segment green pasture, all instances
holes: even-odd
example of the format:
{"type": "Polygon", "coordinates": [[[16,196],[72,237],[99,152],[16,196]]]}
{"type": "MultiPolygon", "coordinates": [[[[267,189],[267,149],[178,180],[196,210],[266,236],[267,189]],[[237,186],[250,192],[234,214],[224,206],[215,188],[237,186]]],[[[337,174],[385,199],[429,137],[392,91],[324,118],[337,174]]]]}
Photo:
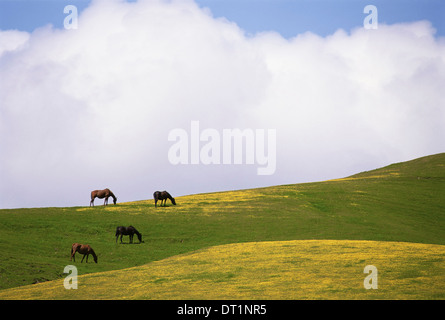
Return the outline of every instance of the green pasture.
{"type": "Polygon", "coordinates": [[[76,290],[66,290],[62,279],[0,291],[0,299],[62,299],[66,300],[79,299],[167,299],[256,300],[279,299],[283,300],[312,299],[445,299],[445,292],[443,285],[445,278],[445,245],[420,244],[401,242],[350,240],[293,240],[289,241],[270,241],[239,243],[211,247],[149,263],[142,266],[79,276],[76,290]],[[364,268],[369,265],[374,266],[377,273],[375,280],[368,279],[364,268]],[[374,287],[366,289],[364,283],[374,287]]]}
{"type": "MultiPolygon", "coordinates": [[[[80,275],[139,267],[168,258],[221,245],[257,242],[300,240],[366,240],[445,245],[445,154],[438,154],[336,180],[244,190],[186,196],[176,198],[178,205],[155,209],[153,199],[107,206],[59,208],[41,208],[0,210],[0,293],[0,297],[7,298],[2,290],[64,278],[63,269],[67,264],[76,264],[80,275]],[[79,254],[75,263],[68,261],[72,242],[89,243],[99,256],[99,263],[81,263],[79,254]],[[115,244],[115,228],[120,225],[133,225],[142,233],[144,243],[128,244],[128,237],[124,238],[125,244],[115,244]]],[[[436,292],[420,298],[443,298],[443,293],[436,292]]],[[[427,260],[418,264],[427,268],[427,260]]],[[[440,254],[432,260],[444,259],[440,254]]],[[[413,273],[422,274],[421,270],[414,269],[413,273]]],[[[432,269],[440,272],[444,269],[432,269]]]]}

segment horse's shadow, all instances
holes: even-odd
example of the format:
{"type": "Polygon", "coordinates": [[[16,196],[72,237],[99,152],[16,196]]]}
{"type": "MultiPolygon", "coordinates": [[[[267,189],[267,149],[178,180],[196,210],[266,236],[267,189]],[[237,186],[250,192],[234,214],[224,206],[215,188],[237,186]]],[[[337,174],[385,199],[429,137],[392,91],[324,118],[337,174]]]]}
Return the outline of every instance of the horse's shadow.
{"type": "Polygon", "coordinates": [[[132,242],[126,242],[118,243],[116,244],[129,245],[138,245],[144,243],[144,241],[140,242],[136,242],[130,243],[132,242]]]}

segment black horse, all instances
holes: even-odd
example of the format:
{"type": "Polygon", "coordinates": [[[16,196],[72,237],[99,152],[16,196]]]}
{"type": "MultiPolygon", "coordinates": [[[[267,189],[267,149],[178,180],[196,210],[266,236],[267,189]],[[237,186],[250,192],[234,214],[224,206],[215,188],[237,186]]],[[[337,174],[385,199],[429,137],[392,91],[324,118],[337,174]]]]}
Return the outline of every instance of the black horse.
{"type": "Polygon", "coordinates": [[[167,199],[170,199],[173,205],[176,205],[176,202],[174,198],[166,191],[155,191],[153,195],[155,202],[155,207],[157,207],[157,201],[160,200],[161,200],[161,207],[163,202],[164,202],[164,207],[167,199]]]}
{"type": "Polygon", "coordinates": [[[123,235],[129,235],[130,239],[130,243],[133,243],[133,238],[135,233],[136,234],[140,243],[143,242],[142,239],[142,235],[132,226],[126,227],[122,226],[118,226],[120,227],[117,227],[115,237],[116,235],[116,244],[119,236],[120,234],[120,240],[122,244],[122,239],[123,235]]]}

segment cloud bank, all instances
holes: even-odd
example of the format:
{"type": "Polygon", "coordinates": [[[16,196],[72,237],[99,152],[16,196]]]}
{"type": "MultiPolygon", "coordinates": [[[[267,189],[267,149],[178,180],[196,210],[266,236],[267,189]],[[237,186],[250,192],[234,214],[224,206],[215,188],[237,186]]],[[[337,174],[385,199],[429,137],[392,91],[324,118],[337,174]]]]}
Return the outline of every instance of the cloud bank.
{"type": "Polygon", "coordinates": [[[334,178],[445,150],[445,40],[434,36],[434,27],[427,21],[380,26],[377,30],[355,29],[348,32],[341,30],[325,38],[308,32],[287,40],[273,31],[249,36],[233,22],[214,17],[210,11],[190,1],[166,1],[149,0],[132,3],[117,1],[95,1],[79,15],[78,29],[65,30],[46,26],[29,33],[12,30],[0,30],[0,208],[15,207],[88,205],[90,190],[109,187],[118,197],[118,202],[152,198],[153,191],[166,189],[175,196],[203,192],[313,181],[334,178]],[[268,176],[257,176],[257,167],[246,164],[230,165],[172,165],[168,160],[168,151],[172,144],[168,139],[169,132],[178,128],[190,131],[191,121],[199,121],[201,129],[276,129],[276,172],[268,176]]]}

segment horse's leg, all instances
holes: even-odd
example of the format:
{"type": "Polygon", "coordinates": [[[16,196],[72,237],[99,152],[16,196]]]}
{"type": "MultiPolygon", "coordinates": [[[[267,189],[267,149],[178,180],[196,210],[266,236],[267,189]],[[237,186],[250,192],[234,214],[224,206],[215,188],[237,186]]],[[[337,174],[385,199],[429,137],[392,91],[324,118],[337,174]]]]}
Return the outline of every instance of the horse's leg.
{"type": "Polygon", "coordinates": [[[85,257],[86,254],[84,254],[82,259],[81,262],[82,264],[85,257]]]}
{"type": "Polygon", "coordinates": [[[131,234],[129,235],[130,239],[130,243],[133,243],[133,234],[131,234]]]}
{"type": "Polygon", "coordinates": [[[120,239],[121,245],[123,242],[122,243],[123,234],[122,232],[120,239]]]}
{"type": "Polygon", "coordinates": [[[108,201],[108,197],[105,197],[104,204],[104,206],[107,205],[108,201]]]}
{"type": "Polygon", "coordinates": [[[157,203],[158,199],[155,198],[155,209],[157,207],[157,203]]]}
{"type": "Polygon", "coordinates": [[[71,250],[71,254],[70,261],[72,261],[74,257],[74,261],[75,263],[75,252],[72,248],[71,250]]]}
{"type": "Polygon", "coordinates": [[[90,202],[90,207],[93,206],[94,208],[94,201],[95,197],[93,197],[90,202]]]}

